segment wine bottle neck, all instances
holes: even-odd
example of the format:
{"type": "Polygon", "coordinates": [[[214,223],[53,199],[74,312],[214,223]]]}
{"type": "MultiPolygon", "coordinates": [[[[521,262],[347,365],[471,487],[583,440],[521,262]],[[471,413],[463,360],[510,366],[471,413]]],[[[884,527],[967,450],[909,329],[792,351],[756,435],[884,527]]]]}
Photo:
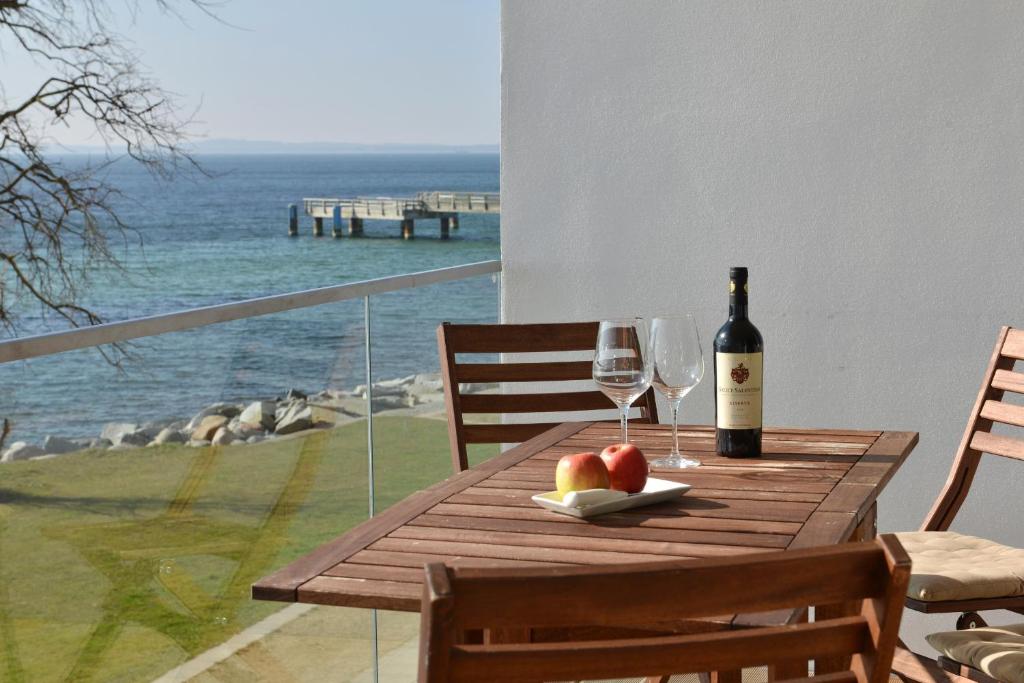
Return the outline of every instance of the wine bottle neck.
{"type": "Polygon", "coordinates": [[[731,273],[733,275],[729,280],[729,319],[746,319],[746,289],[746,275],[744,272],[741,277],[731,273]]]}

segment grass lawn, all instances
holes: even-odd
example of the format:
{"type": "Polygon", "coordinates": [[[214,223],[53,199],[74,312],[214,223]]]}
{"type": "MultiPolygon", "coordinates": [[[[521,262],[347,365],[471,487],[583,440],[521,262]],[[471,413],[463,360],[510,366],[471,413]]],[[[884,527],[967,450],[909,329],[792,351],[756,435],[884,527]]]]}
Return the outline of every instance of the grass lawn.
{"type": "MultiPolygon", "coordinates": [[[[259,444],[195,449],[179,446],[83,453],[0,466],[0,681],[147,681],[217,644],[280,607],[249,599],[250,583],[367,518],[366,422],[355,422],[338,428],[259,444]]],[[[439,420],[403,417],[375,417],[376,506],[378,511],[450,474],[446,424],[439,420]]],[[[495,454],[492,446],[473,453],[474,461],[495,454]]]]}

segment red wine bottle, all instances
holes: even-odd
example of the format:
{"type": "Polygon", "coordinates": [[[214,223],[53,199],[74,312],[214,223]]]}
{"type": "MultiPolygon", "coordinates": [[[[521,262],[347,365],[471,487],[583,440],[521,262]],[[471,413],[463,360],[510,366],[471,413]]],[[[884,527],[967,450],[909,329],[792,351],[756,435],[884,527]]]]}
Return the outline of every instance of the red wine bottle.
{"type": "Polygon", "coordinates": [[[716,450],[719,455],[735,458],[759,457],[761,453],[763,366],[763,338],[748,317],[748,273],[746,267],[732,267],[730,271],[730,294],[729,317],[714,339],[714,352],[716,407],[716,450]]]}

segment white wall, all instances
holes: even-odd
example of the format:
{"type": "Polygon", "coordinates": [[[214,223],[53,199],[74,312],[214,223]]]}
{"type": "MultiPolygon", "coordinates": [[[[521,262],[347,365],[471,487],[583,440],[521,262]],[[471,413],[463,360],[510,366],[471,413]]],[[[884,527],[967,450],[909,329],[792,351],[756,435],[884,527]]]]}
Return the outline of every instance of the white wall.
{"type": "MultiPolygon", "coordinates": [[[[696,312],[706,343],[726,316],[728,266],[751,267],[751,316],[766,338],[766,422],[777,425],[919,430],[922,442],[879,503],[882,530],[917,528],[944,480],[1000,324],[1024,325],[1022,226],[1024,199],[1024,4],[984,2],[685,2],[504,0],[502,11],[502,184],[503,316],[509,322],[587,319],[623,313],[696,312]]],[[[1023,465],[988,456],[956,528],[1024,547],[1023,465]]],[[[684,407],[684,421],[710,422],[714,413],[708,380],[684,407]]],[[[952,627],[949,617],[908,624],[915,631],[952,627]]]]}

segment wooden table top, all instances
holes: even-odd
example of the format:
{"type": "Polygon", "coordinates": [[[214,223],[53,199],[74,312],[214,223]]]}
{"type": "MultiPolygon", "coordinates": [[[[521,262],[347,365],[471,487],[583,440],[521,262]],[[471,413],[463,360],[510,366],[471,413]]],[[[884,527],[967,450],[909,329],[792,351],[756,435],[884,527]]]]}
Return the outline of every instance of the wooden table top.
{"type": "MultiPolygon", "coordinates": [[[[712,427],[680,427],[681,450],[702,460],[702,467],[684,470],[654,470],[653,476],[689,483],[694,487],[676,501],[610,514],[585,521],[538,508],[529,497],[554,488],[554,469],[560,456],[583,451],[599,451],[619,439],[618,423],[565,423],[492,459],[417,493],[252,586],[254,599],[412,611],[419,611],[424,563],[431,561],[474,566],[619,563],[727,556],[750,552],[828,545],[846,541],[872,508],[877,497],[916,444],[919,436],[913,432],[795,429],[766,429],[763,436],[763,458],[745,460],[715,456],[712,427]]],[[[630,439],[651,459],[666,454],[672,445],[669,425],[630,425],[630,439]]]]}

